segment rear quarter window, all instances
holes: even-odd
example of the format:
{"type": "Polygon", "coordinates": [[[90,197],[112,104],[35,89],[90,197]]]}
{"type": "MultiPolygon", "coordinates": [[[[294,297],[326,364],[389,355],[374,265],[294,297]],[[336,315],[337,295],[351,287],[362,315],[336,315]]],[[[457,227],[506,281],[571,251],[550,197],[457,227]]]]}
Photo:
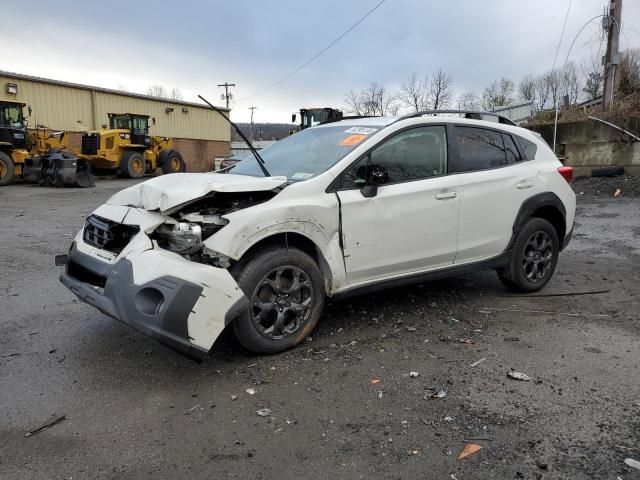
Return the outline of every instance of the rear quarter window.
{"type": "Polygon", "coordinates": [[[530,141],[518,136],[515,136],[522,148],[524,154],[525,160],[534,160],[537,152],[537,145],[530,141]]]}

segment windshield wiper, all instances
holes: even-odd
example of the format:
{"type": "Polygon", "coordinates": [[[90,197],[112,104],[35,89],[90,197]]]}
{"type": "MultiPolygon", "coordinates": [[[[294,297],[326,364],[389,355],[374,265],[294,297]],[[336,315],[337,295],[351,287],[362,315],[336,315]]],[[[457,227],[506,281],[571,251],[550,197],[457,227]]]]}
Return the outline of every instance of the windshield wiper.
{"type": "Polygon", "coordinates": [[[254,156],[261,170],[265,177],[270,177],[271,175],[267,169],[264,161],[257,151],[238,126],[233,122],[232,122],[228,116],[224,114],[222,110],[212,104],[199,94],[198,97],[208,105],[212,109],[217,112],[232,126],[233,126],[238,134],[243,140],[247,145],[254,156]]]}

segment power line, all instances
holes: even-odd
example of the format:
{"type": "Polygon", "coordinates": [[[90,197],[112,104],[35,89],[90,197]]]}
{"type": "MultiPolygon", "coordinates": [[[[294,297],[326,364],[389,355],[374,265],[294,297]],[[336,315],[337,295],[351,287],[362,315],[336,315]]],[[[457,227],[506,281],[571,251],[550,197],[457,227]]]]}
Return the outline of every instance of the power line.
{"type": "Polygon", "coordinates": [[[253,98],[264,93],[282,83],[297,73],[318,58],[342,39],[361,23],[384,3],[388,0],[381,0],[377,5],[370,10],[362,17],[328,45],[304,63],[274,83],[260,91],[237,101],[240,102],[253,98]]]}
{"type": "Polygon", "coordinates": [[[553,64],[552,71],[555,70],[556,63],[559,52],[562,42],[566,26],[572,3],[573,0],[570,0],[569,3],[565,17],[561,34],[558,44],[553,64]]]}

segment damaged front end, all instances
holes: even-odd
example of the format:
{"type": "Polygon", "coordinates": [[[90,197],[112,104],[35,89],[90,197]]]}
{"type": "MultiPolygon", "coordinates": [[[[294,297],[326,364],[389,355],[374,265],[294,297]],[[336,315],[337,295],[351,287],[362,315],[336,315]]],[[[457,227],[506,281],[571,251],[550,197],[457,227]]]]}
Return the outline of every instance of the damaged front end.
{"type": "MultiPolygon", "coordinates": [[[[80,300],[150,336],[186,355],[199,359],[204,357],[227,324],[248,307],[248,301],[229,271],[234,259],[206,247],[206,241],[230,223],[224,215],[268,201],[279,192],[270,184],[262,184],[263,189],[255,191],[208,191],[205,195],[175,204],[172,198],[157,196],[158,204],[163,202],[169,209],[152,211],[135,204],[118,204],[118,197],[132,199],[131,192],[118,194],[94,211],[76,237],[68,254],[64,271],[59,278],[80,300]]],[[[137,191],[138,198],[151,202],[137,191]]],[[[176,177],[189,174],[176,174],[166,177],[176,177]]]]}

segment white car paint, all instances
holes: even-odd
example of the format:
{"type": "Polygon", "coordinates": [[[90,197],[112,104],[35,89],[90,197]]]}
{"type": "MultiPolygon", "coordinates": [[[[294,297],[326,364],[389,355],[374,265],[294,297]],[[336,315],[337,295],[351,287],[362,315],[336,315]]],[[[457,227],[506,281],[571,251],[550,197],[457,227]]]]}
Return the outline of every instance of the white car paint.
{"type": "MultiPolygon", "coordinates": [[[[381,281],[491,258],[501,253],[508,244],[517,211],[524,200],[535,193],[550,191],[558,195],[566,206],[567,233],[573,225],[576,195],[556,170],[560,164],[544,142],[532,133],[521,128],[474,120],[440,117],[419,117],[392,123],[395,119],[379,118],[342,121],[345,127],[365,125],[379,128],[350,153],[326,171],[311,179],[287,185],[269,201],[223,215],[229,223],[203,242],[207,249],[237,260],[261,240],[279,233],[295,233],[312,240],[321,255],[328,296],[381,281]],[[411,126],[448,122],[478,126],[486,125],[522,136],[538,145],[539,158],[496,169],[443,176],[379,187],[377,196],[367,199],[356,189],[327,193],[327,188],[350,165],[370,149],[399,130],[411,126]],[[532,186],[517,188],[528,181],[532,186]]],[[[133,265],[134,282],[138,285],[169,274],[203,286],[203,297],[199,299],[188,318],[189,341],[205,350],[209,349],[225,325],[225,314],[243,295],[228,270],[190,261],[177,254],[159,248],[148,235],[183,206],[208,194],[218,192],[254,192],[278,189],[288,181],[285,177],[256,177],[211,173],[183,173],[157,177],[115,194],[93,214],[121,223],[140,226],[140,231],[118,256],[85,244],[80,231],[75,240],[79,251],[110,265],[124,257],[133,265]]]]}

